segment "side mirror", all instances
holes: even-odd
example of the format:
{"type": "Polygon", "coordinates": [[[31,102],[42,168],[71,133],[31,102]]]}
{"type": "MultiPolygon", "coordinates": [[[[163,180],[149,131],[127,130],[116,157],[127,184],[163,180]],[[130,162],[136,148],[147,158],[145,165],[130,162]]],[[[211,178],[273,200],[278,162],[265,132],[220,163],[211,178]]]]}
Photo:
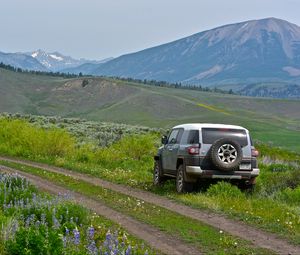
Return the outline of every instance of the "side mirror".
{"type": "Polygon", "coordinates": [[[164,146],[165,145],[167,144],[168,140],[167,136],[164,135],[163,137],[162,135],[161,142],[164,146]]]}

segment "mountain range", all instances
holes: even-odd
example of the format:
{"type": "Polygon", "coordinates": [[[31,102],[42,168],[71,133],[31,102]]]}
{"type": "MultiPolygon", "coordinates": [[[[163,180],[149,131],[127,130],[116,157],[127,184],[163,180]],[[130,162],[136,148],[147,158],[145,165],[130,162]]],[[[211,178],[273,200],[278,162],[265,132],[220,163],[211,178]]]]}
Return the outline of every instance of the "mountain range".
{"type": "Polygon", "coordinates": [[[110,58],[98,61],[94,60],[88,60],[83,58],[79,59],[76,59],[69,56],[66,56],[58,52],[49,53],[40,49],[35,51],[22,53],[6,53],[0,52],[0,62],[9,65],[26,70],[42,71],[63,72],[71,72],[71,68],[75,68],[79,66],[89,65],[98,66],[113,58],[110,58]]]}
{"type": "Polygon", "coordinates": [[[272,18],[253,20],[226,25],[202,32],[168,43],[112,59],[107,59],[103,61],[94,61],[82,59],[77,60],[63,55],[57,52],[49,53],[40,50],[27,53],[5,54],[0,52],[0,61],[9,64],[26,69],[47,71],[58,71],[76,74],[80,73],[94,75],[127,77],[144,80],[154,80],[215,87],[235,91],[247,95],[285,97],[300,97],[300,27],[296,25],[280,19],[272,18]]]}
{"type": "Polygon", "coordinates": [[[195,34],[179,40],[131,54],[124,55],[97,67],[90,73],[98,75],[129,77],[140,79],[146,79],[163,80],[171,82],[177,82],[197,84],[215,85],[234,84],[247,84],[261,82],[277,82],[282,81],[292,83],[300,83],[300,27],[296,25],[283,20],[272,18],[266,19],[249,21],[227,25],[210,30],[195,34]]]}
{"type": "Polygon", "coordinates": [[[40,63],[39,61],[34,58],[23,53],[6,53],[0,52],[0,63],[5,63],[3,64],[9,65],[26,70],[43,71],[47,71],[47,68],[40,63]]]}

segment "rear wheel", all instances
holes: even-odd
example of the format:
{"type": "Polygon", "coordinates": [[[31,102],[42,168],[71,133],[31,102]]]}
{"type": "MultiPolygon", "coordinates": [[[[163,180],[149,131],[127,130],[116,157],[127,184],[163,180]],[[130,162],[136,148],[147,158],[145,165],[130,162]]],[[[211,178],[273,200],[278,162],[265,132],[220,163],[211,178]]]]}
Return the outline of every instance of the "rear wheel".
{"type": "Polygon", "coordinates": [[[153,184],[156,186],[160,186],[163,185],[166,179],[163,175],[160,163],[157,159],[154,164],[153,180],[153,184]]]}
{"type": "Polygon", "coordinates": [[[186,182],[185,177],[184,169],[183,165],[180,165],[177,170],[176,183],[176,189],[178,193],[182,193],[191,192],[193,188],[193,183],[186,182]]]}

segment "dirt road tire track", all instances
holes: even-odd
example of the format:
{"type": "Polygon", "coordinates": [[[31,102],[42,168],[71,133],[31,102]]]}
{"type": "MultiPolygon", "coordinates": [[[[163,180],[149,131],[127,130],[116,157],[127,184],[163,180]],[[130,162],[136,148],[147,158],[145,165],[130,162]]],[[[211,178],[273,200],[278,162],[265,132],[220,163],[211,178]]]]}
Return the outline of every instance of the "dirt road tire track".
{"type": "Polygon", "coordinates": [[[68,175],[74,178],[121,193],[130,196],[137,198],[156,205],[172,211],[207,224],[221,230],[225,231],[230,234],[251,242],[255,246],[272,250],[279,254],[283,254],[300,255],[300,247],[291,244],[287,241],[280,238],[277,235],[260,230],[245,224],[242,222],[226,218],[225,216],[211,213],[180,204],[165,197],[159,196],[152,193],[133,188],[123,185],[117,184],[84,174],[65,169],[25,160],[21,160],[8,157],[0,157],[0,160],[6,160],[11,162],[23,164],[28,166],[40,168],[52,172],[68,175]]]}
{"type": "Polygon", "coordinates": [[[69,193],[74,201],[90,209],[96,213],[119,224],[131,234],[145,241],[151,247],[156,250],[160,251],[164,254],[171,255],[180,255],[184,254],[199,255],[202,253],[197,249],[172,236],[168,235],[149,225],[136,220],[112,209],[106,206],[100,202],[85,196],[79,193],[71,191],[58,185],[54,184],[39,177],[8,167],[2,166],[0,164],[0,171],[8,173],[17,173],[24,177],[41,190],[45,191],[52,194],[60,194],[69,193]]]}

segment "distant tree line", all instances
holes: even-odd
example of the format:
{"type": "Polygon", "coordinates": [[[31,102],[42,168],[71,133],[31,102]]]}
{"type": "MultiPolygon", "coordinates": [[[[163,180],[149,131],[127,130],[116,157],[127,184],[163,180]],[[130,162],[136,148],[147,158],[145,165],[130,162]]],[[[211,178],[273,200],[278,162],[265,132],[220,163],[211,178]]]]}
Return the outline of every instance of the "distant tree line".
{"type": "Polygon", "coordinates": [[[25,70],[21,68],[19,68],[9,65],[5,64],[1,62],[0,64],[0,68],[15,72],[20,73],[26,73],[40,75],[44,75],[57,77],[70,78],[74,78],[81,77],[83,76],[81,72],[79,75],[67,73],[59,72],[52,72],[41,71],[25,70]]]}
{"type": "MultiPolygon", "coordinates": [[[[125,81],[127,82],[131,82],[138,83],[151,86],[163,87],[181,89],[187,89],[207,92],[211,92],[225,94],[235,94],[231,88],[229,91],[224,90],[214,87],[215,88],[204,87],[200,85],[184,84],[180,82],[172,83],[166,81],[162,81],[142,79],[127,78],[115,76],[110,76],[108,78],[125,81]]],[[[38,71],[26,70],[8,65],[1,62],[0,64],[0,68],[20,73],[27,73],[39,75],[44,75],[58,77],[68,78],[89,77],[94,77],[91,75],[84,75],[80,72],[77,76],[77,74],[73,74],[60,72],[52,72],[38,71]]],[[[84,79],[82,83],[82,87],[84,87],[88,85],[88,80],[84,79]]],[[[106,76],[101,76],[99,77],[106,78],[107,78],[106,76]]]]}
{"type": "Polygon", "coordinates": [[[171,83],[166,81],[162,81],[142,79],[127,78],[115,76],[110,77],[110,78],[129,82],[140,83],[147,85],[161,87],[173,88],[182,89],[187,89],[200,91],[227,94],[235,94],[232,89],[228,91],[220,89],[215,87],[211,88],[207,87],[204,87],[200,85],[186,84],[182,84],[181,82],[171,83]]]}

